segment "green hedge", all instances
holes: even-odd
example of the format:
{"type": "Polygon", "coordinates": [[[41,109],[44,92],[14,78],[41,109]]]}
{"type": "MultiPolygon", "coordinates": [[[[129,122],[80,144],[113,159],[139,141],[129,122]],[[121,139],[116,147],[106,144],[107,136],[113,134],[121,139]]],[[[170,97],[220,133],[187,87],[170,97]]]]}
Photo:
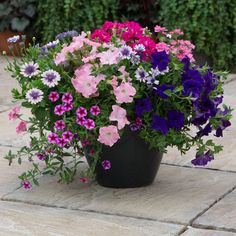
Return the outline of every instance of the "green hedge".
{"type": "Polygon", "coordinates": [[[45,42],[53,40],[58,33],[70,30],[85,31],[90,30],[103,24],[104,21],[108,19],[113,20],[117,19],[117,10],[119,2],[115,0],[56,0],[39,0],[37,8],[38,8],[38,14],[36,26],[36,32],[41,38],[45,42]]]}

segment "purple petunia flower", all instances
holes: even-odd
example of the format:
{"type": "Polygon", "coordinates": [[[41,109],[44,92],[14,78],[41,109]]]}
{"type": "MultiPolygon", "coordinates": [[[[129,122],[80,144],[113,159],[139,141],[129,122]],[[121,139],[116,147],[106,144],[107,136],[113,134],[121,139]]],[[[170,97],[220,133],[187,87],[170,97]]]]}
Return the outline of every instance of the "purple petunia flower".
{"type": "Polygon", "coordinates": [[[63,106],[65,110],[65,111],[69,111],[73,109],[73,107],[72,103],[67,103],[63,105],[63,106]]]}
{"type": "Polygon", "coordinates": [[[72,141],[72,140],[74,136],[72,132],[71,134],[71,132],[67,130],[68,131],[66,131],[62,134],[62,138],[63,137],[65,141],[69,142],[72,141]]]}
{"type": "Polygon", "coordinates": [[[231,126],[231,122],[227,120],[221,119],[221,125],[217,128],[215,136],[218,137],[223,137],[223,130],[230,126],[231,126]]]}
{"type": "Polygon", "coordinates": [[[135,75],[136,79],[140,82],[145,82],[147,77],[148,77],[148,73],[141,67],[136,70],[135,75]]]}
{"type": "Polygon", "coordinates": [[[26,98],[28,101],[29,102],[32,104],[36,104],[42,101],[43,97],[43,93],[42,90],[35,88],[33,88],[29,90],[26,94],[26,98]]]}
{"type": "Polygon", "coordinates": [[[94,128],[95,128],[95,122],[91,119],[86,119],[85,118],[84,123],[85,128],[90,130],[94,128]]]}
{"type": "Polygon", "coordinates": [[[209,150],[204,154],[198,154],[197,152],[196,156],[197,157],[190,162],[194,165],[203,166],[208,165],[206,164],[214,159],[214,157],[211,151],[209,150]]]}
{"type": "Polygon", "coordinates": [[[22,185],[24,189],[30,189],[31,187],[31,185],[29,181],[24,180],[23,182],[22,180],[22,185]]]}
{"type": "Polygon", "coordinates": [[[59,93],[54,91],[50,92],[50,94],[48,95],[48,99],[52,101],[53,102],[57,101],[59,98],[59,93]]]}
{"type": "Polygon", "coordinates": [[[63,115],[65,111],[65,109],[63,105],[57,105],[56,107],[55,105],[54,112],[55,114],[59,116],[63,115]]]}
{"type": "Polygon", "coordinates": [[[72,31],[63,32],[57,35],[56,38],[58,40],[60,40],[67,37],[73,37],[78,36],[78,32],[74,30],[72,31]]]}
{"type": "Polygon", "coordinates": [[[149,112],[152,110],[152,106],[151,99],[149,98],[142,98],[144,99],[139,99],[135,101],[135,111],[137,116],[141,117],[144,114],[142,113],[149,112]]]}
{"type": "Polygon", "coordinates": [[[174,90],[174,86],[170,85],[162,84],[164,85],[160,85],[155,88],[154,92],[155,94],[163,99],[168,99],[169,97],[170,96],[166,94],[165,91],[172,91],[174,90]]]}
{"type": "Polygon", "coordinates": [[[152,120],[152,126],[151,124],[152,129],[157,130],[155,131],[159,131],[164,135],[165,135],[169,132],[168,131],[167,121],[163,118],[157,115],[153,115],[152,120]]]}
{"type": "Polygon", "coordinates": [[[190,95],[195,98],[198,98],[200,96],[202,89],[202,83],[199,81],[192,79],[188,80],[183,81],[183,85],[184,89],[183,92],[183,96],[190,96],[190,95]]]}
{"type": "Polygon", "coordinates": [[[92,106],[90,109],[90,113],[95,116],[98,116],[100,113],[100,107],[96,105],[92,106]]]}
{"type": "Polygon", "coordinates": [[[50,133],[48,136],[48,142],[51,143],[57,143],[58,135],[54,133],[50,133]]]}
{"type": "Polygon", "coordinates": [[[62,97],[62,102],[67,103],[71,103],[73,101],[73,97],[71,93],[64,93],[62,97]]]}
{"type": "Polygon", "coordinates": [[[55,129],[58,130],[63,130],[66,126],[65,122],[63,120],[59,120],[55,122],[55,129]]]}
{"type": "Polygon", "coordinates": [[[49,71],[45,71],[42,75],[42,79],[41,79],[43,83],[44,84],[51,88],[52,87],[54,87],[59,84],[57,83],[60,81],[61,77],[59,73],[53,70],[47,70],[49,71]]]}
{"type": "Polygon", "coordinates": [[[87,115],[87,111],[86,108],[82,107],[78,107],[76,111],[76,115],[79,117],[85,117],[87,115]]]}
{"type": "Polygon", "coordinates": [[[165,71],[168,67],[168,65],[170,61],[169,55],[164,51],[160,51],[162,52],[157,52],[153,53],[151,57],[152,57],[152,64],[154,69],[158,68],[160,72],[165,71]]]}
{"type": "Polygon", "coordinates": [[[37,153],[36,156],[39,160],[44,161],[45,159],[45,155],[41,153],[37,153]]]}
{"type": "Polygon", "coordinates": [[[102,166],[104,170],[109,170],[111,167],[111,162],[109,160],[106,160],[102,161],[102,166]]]}
{"type": "Polygon", "coordinates": [[[59,147],[63,148],[67,143],[67,141],[63,138],[58,138],[56,143],[59,147]]]}
{"type": "Polygon", "coordinates": [[[76,119],[76,123],[82,126],[84,126],[85,122],[86,119],[83,117],[77,117],[76,119]]]}
{"type": "Polygon", "coordinates": [[[8,38],[7,41],[9,43],[15,43],[19,41],[20,40],[20,36],[19,35],[15,35],[15,36],[8,38]]]}
{"type": "Polygon", "coordinates": [[[34,61],[30,61],[32,62],[26,63],[23,65],[22,66],[20,70],[20,74],[24,76],[25,77],[26,77],[30,78],[39,74],[39,66],[38,64],[33,62],[34,61]]]}
{"type": "Polygon", "coordinates": [[[173,128],[179,130],[184,126],[184,122],[185,118],[184,113],[181,112],[176,110],[172,110],[168,111],[168,126],[169,128],[173,128]]]}
{"type": "Polygon", "coordinates": [[[197,137],[208,136],[212,131],[212,126],[209,122],[203,129],[199,129],[201,130],[197,132],[197,137]]]}

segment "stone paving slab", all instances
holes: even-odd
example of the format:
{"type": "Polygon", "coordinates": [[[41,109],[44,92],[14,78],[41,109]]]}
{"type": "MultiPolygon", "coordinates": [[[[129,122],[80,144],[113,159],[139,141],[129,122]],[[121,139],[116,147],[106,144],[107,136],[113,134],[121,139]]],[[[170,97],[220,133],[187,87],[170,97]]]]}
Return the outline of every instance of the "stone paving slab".
{"type": "Polygon", "coordinates": [[[20,187],[20,180],[18,179],[18,175],[19,175],[28,168],[29,168],[29,163],[24,162],[20,165],[19,165],[16,163],[9,167],[8,162],[8,160],[3,159],[3,156],[8,152],[9,148],[0,146],[0,198],[4,195],[15,190],[16,189],[20,187]]]}
{"type": "Polygon", "coordinates": [[[234,229],[234,230],[236,234],[236,190],[233,191],[233,192],[229,194],[224,198],[207,211],[200,217],[195,221],[193,223],[194,225],[207,226],[229,229],[234,229]]]}
{"type": "Polygon", "coordinates": [[[44,178],[40,181],[41,185],[28,192],[22,189],[20,189],[4,197],[5,200],[17,200],[31,203],[85,210],[137,217],[151,218],[161,221],[165,221],[176,222],[186,224],[198,214],[211,205],[211,204],[236,185],[235,181],[236,177],[236,173],[229,173],[199,169],[192,169],[181,167],[166,166],[162,164],[160,171],[154,184],[148,187],[129,189],[114,189],[101,187],[94,183],[87,185],[80,184],[78,180],[69,185],[64,185],[56,183],[54,178],[44,178]]]}
{"type": "Polygon", "coordinates": [[[183,226],[138,219],[128,219],[125,217],[114,216],[70,210],[66,209],[57,209],[19,203],[15,203],[0,201],[0,235],[23,236],[29,235],[40,236],[52,235],[63,236],[76,236],[74,235],[84,236],[155,236],[159,235],[164,236],[173,236],[178,234],[182,230],[183,226]]]}
{"type": "Polygon", "coordinates": [[[214,230],[209,230],[201,229],[191,228],[189,229],[182,234],[180,235],[183,236],[236,236],[236,234],[231,232],[226,232],[214,230]]]}

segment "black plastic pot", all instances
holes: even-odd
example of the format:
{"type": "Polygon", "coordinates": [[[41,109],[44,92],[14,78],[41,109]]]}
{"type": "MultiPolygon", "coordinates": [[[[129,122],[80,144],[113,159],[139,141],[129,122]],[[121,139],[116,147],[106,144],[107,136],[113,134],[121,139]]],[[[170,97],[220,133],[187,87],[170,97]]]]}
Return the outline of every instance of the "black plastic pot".
{"type": "MultiPolygon", "coordinates": [[[[129,188],[140,187],[152,184],[155,178],[161,162],[163,154],[156,149],[149,149],[149,145],[146,143],[139,137],[137,132],[133,132],[128,129],[126,129],[123,135],[119,141],[111,147],[105,146],[104,147],[101,155],[101,159],[97,165],[96,170],[96,179],[99,184],[106,187],[121,188],[129,188]],[[109,160],[111,163],[111,168],[108,170],[104,170],[101,163],[104,160],[109,160]]],[[[87,157],[89,163],[91,159],[87,157]]]]}

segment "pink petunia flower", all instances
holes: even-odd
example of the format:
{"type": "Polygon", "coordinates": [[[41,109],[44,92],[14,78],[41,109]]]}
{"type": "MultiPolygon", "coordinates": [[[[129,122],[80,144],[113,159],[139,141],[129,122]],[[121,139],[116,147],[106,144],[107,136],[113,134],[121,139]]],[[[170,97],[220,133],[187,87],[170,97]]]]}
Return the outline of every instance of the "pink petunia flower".
{"type": "Polygon", "coordinates": [[[54,133],[50,133],[48,136],[48,142],[51,143],[57,143],[58,135],[54,133]]]}
{"type": "Polygon", "coordinates": [[[88,64],[86,64],[82,66],[75,71],[75,77],[76,78],[72,79],[72,83],[77,92],[81,94],[85,97],[88,98],[97,92],[97,85],[98,85],[100,81],[105,79],[105,77],[104,75],[100,75],[96,76],[91,75],[91,69],[92,65],[88,64]]]}
{"type": "Polygon", "coordinates": [[[109,120],[112,121],[117,121],[118,123],[118,129],[120,129],[124,128],[126,124],[130,124],[130,123],[127,118],[126,116],[127,114],[126,110],[119,106],[115,105],[113,105],[112,108],[113,110],[109,117],[109,120]]]}
{"type": "Polygon", "coordinates": [[[84,126],[85,122],[86,119],[83,117],[77,117],[76,119],[76,123],[82,126],[84,126]]]}
{"type": "Polygon", "coordinates": [[[109,125],[111,126],[101,127],[99,130],[99,136],[98,141],[103,144],[110,146],[110,147],[114,145],[120,138],[117,127],[113,125],[109,125]]]}
{"type": "Polygon", "coordinates": [[[8,114],[9,121],[10,120],[15,120],[19,117],[20,107],[18,106],[16,107],[14,107],[8,114]]]}
{"type": "Polygon", "coordinates": [[[85,128],[90,130],[94,128],[95,128],[95,122],[91,119],[85,119],[84,124],[85,128]]]}
{"type": "Polygon", "coordinates": [[[64,93],[62,97],[62,102],[67,103],[71,103],[73,101],[73,97],[71,93],[64,93]]]}
{"type": "Polygon", "coordinates": [[[57,101],[59,98],[59,93],[54,91],[50,92],[50,94],[48,95],[48,99],[52,101],[53,102],[57,101]]]}
{"type": "Polygon", "coordinates": [[[26,181],[22,181],[22,185],[24,189],[30,189],[31,187],[31,186],[30,182],[25,180],[26,181]]]}
{"type": "Polygon", "coordinates": [[[69,142],[72,141],[72,140],[74,136],[71,132],[67,130],[68,131],[66,131],[62,134],[62,138],[63,137],[65,141],[69,142]]]}
{"type": "Polygon", "coordinates": [[[108,160],[104,160],[103,162],[102,160],[102,165],[104,170],[109,170],[111,167],[111,162],[108,160]]]}
{"type": "Polygon", "coordinates": [[[85,117],[87,115],[87,111],[86,108],[82,107],[78,107],[76,111],[77,118],[78,117],[85,117]]]}
{"type": "Polygon", "coordinates": [[[156,44],[156,48],[158,52],[165,51],[168,53],[170,50],[169,45],[165,44],[167,43],[161,42],[156,44]]]}
{"type": "Polygon", "coordinates": [[[116,102],[121,104],[122,103],[129,103],[133,101],[133,97],[136,93],[136,89],[129,83],[125,82],[127,83],[120,83],[122,84],[114,89],[114,93],[116,97],[116,102]]]}
{"type": "Polygon", "coordinates": [[[88,183],[88,178],[82,177],[79,178],[80,183],[88,183]]]}
{"type": "Polygon", "coordinates": [[[95,105],[90,108],[90,113],[95,116],[98,116],[100,113],[100,107],[97,105],[95,105]]]}
{"type": "Polygon", "coordinates": [[[56,144],[60,147],[62,148],[66,145],[67,141],[63,138],[58,138],[56,144]]]}
{"type": "Polygon", "coordinates": [[[55,105],[54,112],[55,114],[59,116],[63,115],[65,111],[65,109],[63,105],[57,105],[56,107],[55,105]]]}
{"type": "Polygon", "coordinates": [[[162,27],[158,25],[156,25],[154,29],[155,32],[157,33],[166,34],[164,33],[168,30],[164,27],[162,27]]]}
{"type": "Polygon", "coordinates": [[[69,111],[73,109],[73,107],[72,103],[67,103],[63,105],[63,106],[65,110],[65,111],[69,111]]]}
{"type": "Polygon", "coordinates": [[[27,130],[27,126],[26,128],[27,122],[25,121],[21,121],[16,128],[16,133],[19,134],[27,130]]]}
{"type": "Polygon", "coordinates": [[[66,126],[65,122],[63,120],[59,120],[55,122],[55,129],[58,130],[63,130],[66,126]]]}

